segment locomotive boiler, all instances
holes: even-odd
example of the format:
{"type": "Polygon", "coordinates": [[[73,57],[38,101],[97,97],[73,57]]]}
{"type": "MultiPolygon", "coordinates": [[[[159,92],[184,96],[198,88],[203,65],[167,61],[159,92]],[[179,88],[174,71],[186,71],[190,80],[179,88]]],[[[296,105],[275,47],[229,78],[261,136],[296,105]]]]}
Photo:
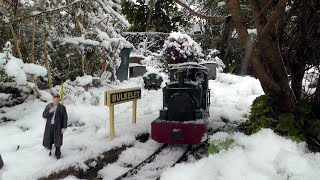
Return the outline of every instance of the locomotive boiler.
{"type": "Polygon", "coordinates": [[[178,64],[170,66],[170,80],[163,89],[163,108],[160,112],[160,116],[151,123],[151,138],[160,143],[177,144],[199,144],[206,135],[207,128],[206,127],[206,121],[209,117],[210,95],[210,90],[208,87],[208,70],[206,67],[193,63],[186,63],[182,64],[178,64]]]}

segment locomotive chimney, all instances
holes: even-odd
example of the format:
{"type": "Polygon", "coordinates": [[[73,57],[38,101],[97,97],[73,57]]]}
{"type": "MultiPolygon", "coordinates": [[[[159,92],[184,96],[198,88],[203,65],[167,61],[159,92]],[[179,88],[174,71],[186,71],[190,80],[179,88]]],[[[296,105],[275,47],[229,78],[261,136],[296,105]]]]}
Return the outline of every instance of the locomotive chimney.
{"type": "Polygon", "coordinates": [[[177,70],[178,80],[178,87],[181,88],[183,87],[184,83],[184,70],[183,69],[179,69],[177,70]]]}

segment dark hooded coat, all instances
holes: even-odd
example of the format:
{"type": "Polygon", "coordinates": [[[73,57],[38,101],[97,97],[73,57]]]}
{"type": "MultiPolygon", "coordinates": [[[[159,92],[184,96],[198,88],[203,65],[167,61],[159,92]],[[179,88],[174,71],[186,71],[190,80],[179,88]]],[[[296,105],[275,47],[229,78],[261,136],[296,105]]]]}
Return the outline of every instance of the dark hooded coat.
{"type": "Polygon", "coordinates": [[[4,165],[1,155],[0,153],[0,168],[1,170],[4,165]]]}
{"type": "MultiPolygon", "coordinates": [[[[67,124],[68,118],[66,109],[64,105],[59,104],[57,107],[54,122],[55,126],[54,131],[54,141],[53,141],[55,146],[62,146],[63,142],[63,133],[62,135],[61,130],[62,128],[66,129],[67,128],[67,124]]],[[[50,148],[51,144],[50,143],[50,133],[51,121],[54,114],[54,112],[52,113],[49,112],[53,105],[51,102],[50,104],[48,104],[43,112],[43,113],[42,117],[46,119],[46,125],[43,140],[43,146],[47,148],[50,148]]]]}

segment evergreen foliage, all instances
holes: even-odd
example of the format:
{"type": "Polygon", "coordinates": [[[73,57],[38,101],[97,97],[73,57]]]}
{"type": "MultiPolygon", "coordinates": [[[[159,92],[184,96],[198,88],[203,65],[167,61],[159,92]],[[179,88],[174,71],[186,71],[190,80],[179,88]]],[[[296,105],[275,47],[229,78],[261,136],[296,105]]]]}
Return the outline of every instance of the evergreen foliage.
{"type": "Polygon", "coordinates": [[[132,0],[122,0],[122,12],[128,20],[132,25],[128,30],[134,32],[145,32],[149,31],[170,33],[171,32],[176,31],[181,27],[185,27],[189,26],[189,20],[191,16],[184,12],[179,10],[177,6],[173,0],[137,0],[133,2],[132,0]]]}
{"type": "Polygon", "coordinates": [[[218,153],[223,149],[228,149],[234,142],[234,140],[230,138],[227,138],[227,139],[223,141],[221,140],[216,140],[212,142],[208,148],[207,153],[209,154],[213,154],[218,153]]]}

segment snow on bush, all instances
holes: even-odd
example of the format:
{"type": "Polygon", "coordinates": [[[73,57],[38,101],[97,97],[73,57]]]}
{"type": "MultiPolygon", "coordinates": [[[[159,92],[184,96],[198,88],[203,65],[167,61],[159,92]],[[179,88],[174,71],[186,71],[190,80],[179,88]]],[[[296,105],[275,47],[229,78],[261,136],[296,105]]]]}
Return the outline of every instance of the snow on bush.
{"type": "Polygon", "coordinates": [[[150,48],[150,46],[155,42],[148,41],[148,40],[147,36],[143,41],[139,43],[137,49],[134,50],[136,54],[142,55],[143,56],[147,56],[151,54],[152,54],[152,53],[149,48],[150,48]]]}
{"type": "Polygon", "coordinates": [[[163,48],[162,53],[161,53],[165,61],[166,61],[170,64],[182,63],[187,62],[199,62],[203,59],[204,55],[202,52],[202,49],[200,45],[192,39],[189,35],[180,33],[178,32],[174,32],[176,33],[171,33],[170,35],[165,42],[163,48]]]}
{"type": "Polygon", "coordinates": [[[3,99],[1,100],[5,99],[9,99],[11,95],[10,94],[0,93],[0,99],[3,99]]]}
{"type": "Polygon", "coordinates": [[[161,68],[162,64],[161,66],[161,62],[160,58],[161,59],[160,55],[156,53],[152,53],[152,55],[145,57],[142,61],[141,59],[141,64],[146,65],[144,66],[149,66],[157,68],[161,68]]]}
{"type": "Polygon", "coordinates": [[[121,35],[121,31],[126,28],[130,27],[129,23],[121,14],[121,6],[119,0],[93,0],[91,1],[83,1],[82,3],[83,9],[78,9],[79,12],[76,15],[78,18],[85,19],[85,23],[78,22],[81,26],[83,33],[79,36],[69,35],[62,38],[62,44],[69,44],[75,47],[77,47],[80,52],[84,54],[88,51],[90,52],[93,47],[97,49],[97,54],[99,54],[100,61],[107,61],[108,66],[111,68],[107,70],[111,72],[113,77],[115,77],[116,71],[121,63],[120,53],[122,49],[127,48],[132,48],[132,45],[121,35]],[[107,57],[102,58],[101,54],[103,54],[107,57]]]}
{"type": "Polygon", "coordinates": [[[47,75],[47,71],[45,67],[41,66],[31,63],[25,63],[23,66],[23,71],[28,74],[38,76],[43,76],[43,77],[47,75]]]}
{"type": "MultiPolygon", "coordinates": [[[[217,134],[218,138],[209,138],[214,140],[221,138],[221,140],[228,138],[234,139],[234,143],[226,150],[222,150],[218,153],[209,156],[196,162],[184,164],[179,164],[163,173],[161,179],[164,180],[196,180],[216,180],[220,179],[231,180],[284,180],[288,179],[293,180],[312,180],[319,179],[320,175],[320,153],[312,153],[308,152],[305,143],[297,143],[276,134],[271,129],[264,129],[257,133],[250,136],[247,136],[241,133],[230,134],[227,138],[225,134],[217,134]]],[[[212,137],[216,137],[215,133],[212,137]]]]}
{"type": "Polygon", "coordinates": [[[220,51],[216,49],[209,49],[209,51],[205,58],[205,61],[208,62],[213,62],[217,64],[217,68],[219,72],[223,72],[221,71],[226,67],[222,60],[218,57],[218,54],[220,54],[220,51]]]}
{"type": "Polygon", "coordinates": [[[319,83],[319,79],[318,79],[320,72],[320,70],[316,67],[312,67],[306,71],[303,80],[303,90],[306,96],[313,94],[316,90],[317,83],[319,83]]]}
{"type": "MultiPolygon", "coordinates": [[[[136,48],[140,46],[141,48],[141,43],[143,43],[147,38],[147,50],[153,52],[160,52],[162,49],[165,41],[170,35],[171,34],[160,32],[123,32],[122,35],[128,41],[136,48]]],[[[210,47],[210,46],[204,42],[206,42],[206,40],[203,35],[195,34],[188,34],[190,37],[200,44],[203,50],[211,48],[210,47]]]]}
{"type": "Polygon", "coordinates": [[[81,86],[85,86],[92,83],[93,78],[91,77],[93,76],[87,75],[80,77],[76,77],[76,81],[77,85],[81,86]]]}
{"type": "Polygon", "coordinates": [[[7,76],[13,78],[13,79],[17,86],[21,86],[26,85],[31,87],[35,84],[28,82],[28,76],[29,76],[33,75],[37,77],[41,76],[43,77],[47,75],[47,71],[45,67],[38,65],[30,63],[25,63],[20,59],[15,57],[11,54],[11,50],[12,46],[10,42],[7,42],[4,49],[3,48],[3,53],[0,53],[0,71],[4,71],[2,72],[6,73],[0,76],[7,76]]]}

